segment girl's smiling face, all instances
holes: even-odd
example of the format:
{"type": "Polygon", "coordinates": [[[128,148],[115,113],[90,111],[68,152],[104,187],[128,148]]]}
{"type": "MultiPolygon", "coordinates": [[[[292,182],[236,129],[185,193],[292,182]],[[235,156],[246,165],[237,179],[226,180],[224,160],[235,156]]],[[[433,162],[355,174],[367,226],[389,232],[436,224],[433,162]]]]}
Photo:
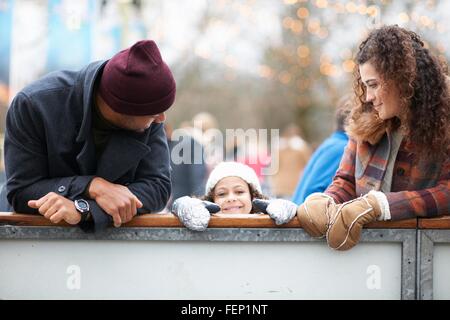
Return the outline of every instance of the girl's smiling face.
{"type": "Polygon", "coordinates": [[[242,213],[246,214],[250,213],[252,209],[252,205],[250,189],[248,184],[242,179],[238,177],[227,177],[220,180],[216,185],[214,189],[213,196],[213,201],[221,207],[221,213],[242,213]]]}

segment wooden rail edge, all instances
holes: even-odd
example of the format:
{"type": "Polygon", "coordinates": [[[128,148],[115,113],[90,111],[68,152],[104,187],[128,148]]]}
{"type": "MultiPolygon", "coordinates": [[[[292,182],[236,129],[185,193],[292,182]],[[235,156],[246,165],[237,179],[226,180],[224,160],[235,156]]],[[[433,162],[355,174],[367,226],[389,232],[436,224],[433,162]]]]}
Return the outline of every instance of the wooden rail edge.
{"type": "Polygon", "coordinates": [[[450,216],[441,216],[443,217],[433,218],[419,218],[418,224],[418,228],[421,229],[450,229],[450,216]]]}
{"type": "MultiPolygon", "coordinates": [[[[218,213],[211,216],[208,228],[301,228],[299,220],[295,216],[289,223],[282,225],[276,225],[272,219],[267,214],[228,214],[218,213]]],[[[154,214],[146,214],[137,216],[131,221],[121,226],[125,227],[161,227],[170,228],[183,226],[176,216],[170,213],[156,213],[154,214]]],[[[42,216],[38,215],[24,214],[8,212],[0,212],[0,224],[4,225],[29,226],[53,226],[70,227],[72,226],[64,222],[54,224],[42,216]]],[[[371,223],[364,227],[374,229],[415,229],[417,226],[417,219],[407,219],[409,220],[377,222],[371,223]]]]}

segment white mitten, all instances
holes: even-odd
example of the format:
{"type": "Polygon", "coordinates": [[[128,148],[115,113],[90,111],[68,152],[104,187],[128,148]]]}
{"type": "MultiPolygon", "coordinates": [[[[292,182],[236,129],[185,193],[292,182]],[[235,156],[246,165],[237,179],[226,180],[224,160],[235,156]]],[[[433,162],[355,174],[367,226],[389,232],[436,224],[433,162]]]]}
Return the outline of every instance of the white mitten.
{"type": "MultiPolygon", "coordinates": [[[[184,196],[175,200],[172,207],[172,211],[187,228],[196,231],[204,231],[208,226],[210,219],[210,211],[205,207],[207,203],[210,206],[215,205],[212,203],[199,200],[201,199],[192,198],[188,196],[184,196]]],[[[216,205],[219,209],[220,211],[220,207],[216,205]]]]}
{"type": "Polygon", "coordinates": [[[291,201],[283,199],[264,200],[258,199],[253,200],[253,204],[257,207],[263,212],[267,213],[275,222],[278,225],[284,224],[288,222],[296,215],[297,209],[297,205],[291,201]]]}

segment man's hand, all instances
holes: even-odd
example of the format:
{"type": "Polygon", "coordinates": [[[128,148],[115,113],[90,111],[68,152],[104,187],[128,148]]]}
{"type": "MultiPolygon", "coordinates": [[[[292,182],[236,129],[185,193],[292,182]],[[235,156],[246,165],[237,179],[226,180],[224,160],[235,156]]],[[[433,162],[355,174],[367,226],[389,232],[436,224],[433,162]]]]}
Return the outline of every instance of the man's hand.
{"type": "Polygon", "coordinates": [[[64,197],[53,192],[51,192],[37,200],[32,200],[28,201],[28,206],[32,208],[38,209],[39,213],[49,220],[53,223],[58,223],[63,220],[72,225],[78,224],[81,219],[81,214],[77,211],[75,207],[74,202],[64,197]]]}
{"type": "Polygon", "coordinates": [[[119,227],[123,223],[129,222],[137,213],[137,209],[142,207],[143,205],[139,199],[126,187],[122,185],[111,183],[100,177],[96,177],[92,181],[89,187],[88,193],[90,198],[96,201],[97,204],[108,214],[112,216],[115,227],[119,227]]]}

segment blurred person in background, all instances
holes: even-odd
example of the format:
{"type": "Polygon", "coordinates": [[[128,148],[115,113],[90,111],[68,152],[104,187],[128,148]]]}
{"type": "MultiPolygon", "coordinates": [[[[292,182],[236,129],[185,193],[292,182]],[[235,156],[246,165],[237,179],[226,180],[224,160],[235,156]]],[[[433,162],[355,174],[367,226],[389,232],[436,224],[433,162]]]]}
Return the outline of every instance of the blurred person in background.
{"type": "Polygon", "coordinates": [[[279,142],[278,159],[278,170],[274,175],[270,176],[272,191],[273,195],[278,198],[291,198],[295,190],[298,181],[298,177],[302,175],[304,169],[311,156],[312,150],[308,143],[302,138],[300,129],[297,125],[291,124],[284,129],[279,142]]]}
{"type": "Polygon", "coordinates": [[[177,141],[172,140],[173,131],[170,125],[165,124],[166,131],[170,153],[172,190],[171,197],[167,207],[171,207],[173,200],[183,196],[201,196],[203,193],[208,172],[206,164],[204,160],[204,146],[192,136],[192,131],[187,128],[181,128],[177,129],[177,141]]]}
{"type": "Polygon", "coordinates": [[[325,191],[327,187],[331,184],[332,180],[335,175],[338,168],[346,145],[349,140],[344,127],[346,119],[351,109],[353,95],[348,94],[338,101],[334,117],[335,121],[335,131],[316,149],[304,170],[293,196],[291,200],[299,205],[305,201],[306,197],[313,193],[325,191]]]}
{"type": "Polygon", "coordinates": [[[219,146],[214,145],[214,141],[215,135],[219,133],[218,128],[218,123],[216,118],[209,112],[204,111],[197,114],[192,118],[191,125],[193,129],[192,135],[203,147],[204,151],[204,155],[207,167],[208,173],[213,169],[215,165],[224,160],[224,159],[218,156],[222,153],[216,152],[215,148],[219,146]]]}

